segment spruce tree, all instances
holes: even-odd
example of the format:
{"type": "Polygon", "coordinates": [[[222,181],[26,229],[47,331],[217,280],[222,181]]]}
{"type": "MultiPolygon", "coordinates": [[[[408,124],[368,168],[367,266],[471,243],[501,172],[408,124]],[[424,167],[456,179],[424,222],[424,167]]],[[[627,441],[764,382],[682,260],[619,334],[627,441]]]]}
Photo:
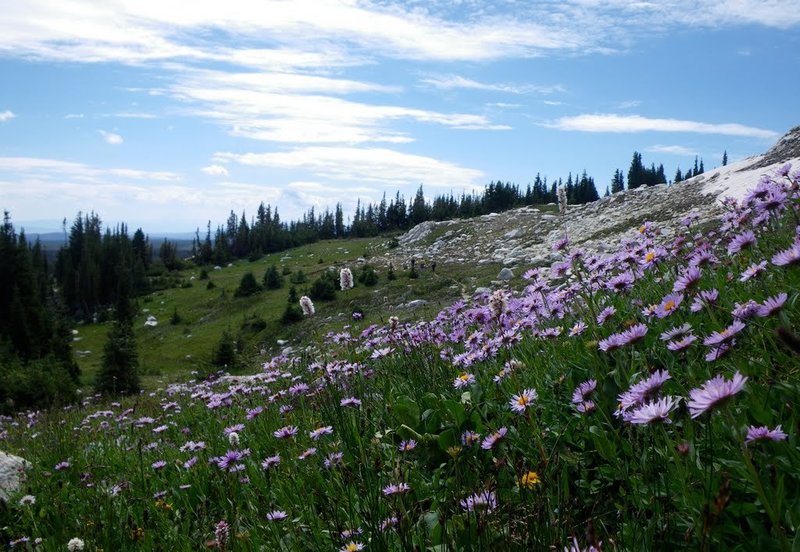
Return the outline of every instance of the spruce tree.
{"type": "Polygon", "coordinates": [[[726,149],[723,154],[722,161],[722,166],[726,166],[728,162],[728,157],[726,149]]]}
{"type": "Polygon", "coordinates": [[[121,274],[118,288],[114,322],[104,345],[102,364],[95,381],[95,388],[102,393],[114,395],[139,393],[140,387],[138,371],[139,366],[137,346],[133,328],[134,311],[130,299],[130,286],[127,276],[121,274]]]}

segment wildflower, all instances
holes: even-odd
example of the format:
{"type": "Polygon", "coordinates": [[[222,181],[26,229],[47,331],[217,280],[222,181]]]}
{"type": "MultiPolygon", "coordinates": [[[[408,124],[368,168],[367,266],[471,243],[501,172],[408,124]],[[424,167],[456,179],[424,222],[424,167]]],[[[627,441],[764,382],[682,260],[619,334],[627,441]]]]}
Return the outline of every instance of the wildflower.
{"type": "Polygon", "coordinates": [[[19,503],[22,506],[26,506],[33,505],[37,502],[35,496],[31,495],[24,495],[24,496],[20,498],[19,503]]]}
{"type": "Polygon", "coordinates": [[[685,291],[695,285],[700,280],[702,273],[700,269],[696,266],[690,266],[682,272],[680,276],[676,280],[673,286],[673,292],[678,292],[685,291]]]}
{"type": "Polygon", "coordinates": [[[716,304],[719,294],[718,290],[714,289],[709,290],[702,290],[695,298],[690,308],[691,312],[700,312],[704,307],[716,304]]]}
{"type": "Polygon", "coordinates": [[[625,272],[612,277],[606,284],[606,288],[612,291],[620,292],[631,289],[633,287],[634,279],[634,275],[630,272],[625,272]]]}
{"type": "Polygon", "coordinates": [[[274,510],[266,513],[266,519],[270,521],[282,521],[288,518],[288,514],[284,511],[280,510],[274,510]]]}
{"type": "Polygon", "coordinates": [[[756,313],[760,317],[765,317],[770,316],[780,311],[788,297],[786,293],[781,293],[773,297],[768,298],[762,305],[760,305],[756,313]]]}
{"type": "Polygon", "coordinates": [[[417,442],[413,439],[406,441],[402,441],[397,449],[401,452],[407,452],[412,450],[417,447],[417,442]]]}
{"type": "Polygon", "coordinates": [[[483,439],[481,444],[481,448],[485,450],[491,450],[495,444],[504,438],[507,432],[507,428],[501,426],[497,431],[492,433],[483,439]]]}
{"type": "Polygon", "coordinates": [[[781,425],[777,425],[775,429],[771,430],[766,426],[762,426],[758,427],[754,426],[750,426],[748,429],[745,442],[749,444],[756,441],[765,440],[779,441],[787,439],[787,434],[782,431],[781,425]]]}
{"type": "Polygon", "coordinates": [[[718,332],[714,332],[708,337],[704,339],[703,344],[709,346],[716,346],[725,343],[730,342],[736,334],[746,327],[744,323],[737,319],[735,319],[731,325],[718,332]]]}
{"type": "Polygon", "coordinates": [[[597,324],[602,325],[612,316],[616,313],[616,309],[612,306],[610,306],[605,308],[601,311],[597,317],[597,324]]]}
{"type": "Polygon", "coordinates": [[[751,299],[746,302],[742,304],[735,303],[735,307],[731,313],[735,319],[741,320],[745,320],[755,315],[760,305],[751,299]]]}
{"type": "Polygon", "coordinates": [[[240,442],[239,434],[235,432],[232,432],[228,434],[228,440],[231,446],[236,447],[238,447],[240,442]]]}
{"type": "Polygon", "coordinates": [[[569,239],[566,235],[565,237],[559,239],[553,244],[552,249],[555,253],[562,250],[570,243],[569,239]]]}
{"type": "Polygon", "coordinates": [[[567,546],[564,547],[564,552],[601,552],[601,548],[590,545],[584,548],[580,546],[576,538],[574,536],[571,543],[570,541],[567,546]]]}
{"type": "Polygon", "coordinates": [[[315,308],[313,303],[311,299],[307,296],[302,296],[299,301],[300,306],[302,311],[305,316],[310,317],[315,314],[315,308]]]}
{"type": "Polygon", "coordinates": [[[667,317],[675,311],[684,299],[684,295],[679,293],[674,293],[668,295],[663,298],[660,304],[656,307],[655,312],[656,316],[660,319],[667,317]]]}
{"type": "Polygon", "coordinates": [[[390,516],[381,522],[380,529],[381,532],[385,532],[388,528],[397,526],[399,523],[399,519],[395,516],[390,516]]]}
{"type": "Polygon", "coordinates": [[[743,249],[756,243],[755,234],[749,230],[737,235],[732,239],[727,248],[728,254],[732,255],[738,253],[743,249]]]}
{"type": "Polygon", "coordinates": [[[167,465],[167,462],[163,460],[160,460],[155,462],[151,465],[154,470],[159,470],[163,468],[167,465]]]}
{"type": "Polygon", "coordinates": [[[261,463],[261,465],[264,470],[268,470],[272,467],[277,465],[281,462],[281,458],[279,454],[275,454],[277,455],[266,457],[261,463]]]}
{"type": "Polygon", "coordinates": [[[800,240],[796,240],[790,248],[776,253],[772,258],[772,264],[779,266],[786,266],[795,264],[800,262],[800,240]]]}
{"type": "Polygon", "coordinates": [[[704,357],[707,362],[712,362],[717,360],[721,358],[726,355],[735,344],[735,340],[724,343],[712,348],[704,357]]]}
{"type": "Polygon", "coordinates": [[[529,471],[520,478],[520,486],[530,489],[541,483],[541,479],[537,472],[533,471],[529,471]]]}
{"type": "Polygon", "coordinates": [[[474,375],[466,372],[463,372],[455,379],[453,384],[454,388],[459,389],[463,388],[475,383],[476,379],[474,375]]]}
{"type": "Polygon", "coordinates": [[[283,427],[272,432],[273,435],[279,439],[286,439],[296,436],[298,431],[297,426],[289,425],[290,426],[283,427]]]}
{"type": "Polygon", "coordinates": [[[758,275],[766,270],[767,263],[766,261],[762,261],[756,264],[752,264],[746,269],[741,274],[739,279],[741,282],[745,282],[749,280],[758,275]]]}
{"type": "Polygon", "coordinates": [[[350,541],[347,545],[340,549],[340,552],[355,552],[360,551],[364,549],[364,545],[360,543],[354,541],[350,541]]]}
{"type": "Polygon", "coordinates": [[[197,455],[192,457],[183,463],[183,468],[187,470],[191,468],[196,464],[198,460],[197,455]]]}
{"type": "Polygon", "coordinates": [[[299,460],[304,460],[316,454],[317,450],[316,448],[312,447],[307,449],[302,453],[298,457],[299,460]]]}
{"type": "Polygon", "coordinates": [[[231,450],[227,451],[224,455],[214,459],[215,462],[220,469],[231,471],[231,472],[240,471],[239,466],[236,462],[249,455],[250,451],[247,448],[245,451],[231,450]]]}
{"type": "Polygon", "coordinates": [[[578,386],[574,391],[572,397],[572,404],[581,405],[587,401],[587,400],[595,390],[598,382],[594,379],[590,379],[578,385],[578,386]]]}
{"type": "Polygon", "coordinates": [[[348,407],[352,406],[354,407],[361,406],[362,402],[358,399],[354,397],[347,397],[349,398],[344,398],[340,400],[340,406],[344,407],[348,407]]]}
{"type": "Polygon", "coordinates": [[[618,396],[621,408],[625,410],[633,406],[643,403],[658,392],[667,380],[672,378],[667,370],[657,370],[648,377],[631,386],[630,389],[618,396]]]}
{"type": "Polygon", "coordinates": [[[334,453],[329,453],[324,462],[325,468],[329,469],[336,466],[341,464],[343,461],[343,452],[332,452],[334,453]]]}
{"type": "Polygon", "coordinates": [[[683,337],[681,339],[670,341],[666,345],[669,350],[675,352],[683,350],[689,347],[693,343],[697,340],[696,336],[690,334],[683,337]]]}
{"type": "Polygon", "coordinates": [[[644,324],[638,324],[633,326],[621,334],[621,345],[624,345],[638,342],[639,341],[644,338],[648,330],[647,326],[644,324]]]}
{"type": "Polygon", "coordinates": [[[690,334],[692,330],[691,325],[685,322],[682,326],[676,326],[660,334],[660,339],[663,341],[667,341],[672,340],[676,338],[685,336],[690,334]]]}
{"type": "Polygon", "coordinates": [[[312,440],[318,440],[323,435],[328,435],[333,434],[333,426],[326,426],[324,427],[320,427],[310,432],[309,431],[309,435],[312,440]]]}
{"type": "Polygon", "coordinates": [[[530,407],[532,402],[536,400],[538,396],[534,389],[525,389],[522,393],[513,396],[510,402],[511,410],[517,413],[523,413],[530,407]]]}
{"type": "Polygon", "coordinates": [[[342,291],[345,291],[349,289],[353,288],[353,276],[351,270],[346,267],[340,270],[340,286],[342,291]]]}
{"type": "Polygon", "coordinates": [[[410,491],[411,487],[406,483],[402,482],[398,484],[390,484],[383,488],[383,494],[386,496],[391,496],[395,494],[404,494],[410,491]]]}
{"type": "Polygon", "coordinates": [[[629,423],[643,425],[658,422],[671,423],[669,417],[669,413],[677,407],[680,399],[669,396],[647,403],[632,412],[628,419],[629,423]]]}
{"type": "Polygon", "coordinates": [[[79,552],[84,550],[85,544],[83,540],[76,537],[69,540],[67,544],[67,548],[69,552],[79,552]]]}
{"type": "Polygon", "coordinates": [[[580,335],[587,329],[587,325],[581,321],[579,321],[570,329],[569,334],[572,338],[573,337],[580,335]]]}
{"type": "Polygon", "coordinates": [[[625,344],[625,342],[622,334],[617,334],[615,333],[602,340],[598,341],[598,349],[599,349],[605,352],[609,352],[618,348],[625,344]]]}
{"type": "Polygon", "coordinates": [[[69,461],[62,461],[55,465],[54,470],[56,471],[60,471],[68,469],[71,465],[69,461]]]}
{"type": "Polygon", "coordinates": [[[493,512],[497,507],[497,499],[494,491],[484,491],[472,495],[460,501],[461,508],[466,512],[475,513],[484,513],[488,514],[493,512]]]}
{"type": "Polygon", "coordinates": [[[731,380],[725,380],[720,374],[704,383],[702,387],[690,390],[690,398],[688,405],[690,412],[692,418],[696,418],[732,396],[742,390],[746,381],[748,378],[741,375],[739,371],[736,371],[731,380]]]}
{"type": "Polygon", "coordinates": [[[229,526],[225,520],[221,520],[216,526],[214,531],[216,540],[218,544],[221,548],[225,548],[228,542],[229,538],[229,526]]]}
{"type": "Polygon", "coordinates": [[[251,420],[260,415],[263,411],[264,410],[262,406],[256,406],[255,408],[251,409],[246,409],[246,418],[247,420],[251,420]]]}
{"type": "Polygon", "coordinates": [[[467,430],[461,435],[461,441],[464,446],[470,446],[476,442],[480,441],[481,435],[473,431],[467,430]]]}

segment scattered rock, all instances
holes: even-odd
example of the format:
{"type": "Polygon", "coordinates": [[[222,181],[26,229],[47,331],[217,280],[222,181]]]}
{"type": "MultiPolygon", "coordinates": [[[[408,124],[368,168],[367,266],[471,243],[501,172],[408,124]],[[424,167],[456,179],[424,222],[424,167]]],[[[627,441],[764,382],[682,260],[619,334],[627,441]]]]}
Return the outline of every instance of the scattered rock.
{"type": "Polygon", "coordinates": [[[511,280],[514,276],[513,271],[505,266],[499,273],[497,278],[502,281],[507,281],[511,280]]]}
{"type": "Polygon", "coordinates": [[[418,300],[413,300],[403,304],[398,305],[396,309],[411,309],[419,307],[428,304],[428,301],[421,299],[416,299],[418,300]]]}
{"type": "Polygon", "coordinates": [[[159,324],[155,316],[151,315],[150,315],[144,323],[145,326],[150,327],[155,327],[159,324]]]}
{"type": "Polygon", "coordinates": [[[25,470],[29,468],[31,464],[23,458],[0,451],[0,501],[5,502],[13,492],[18,491],[25,479],[25,470]]]}

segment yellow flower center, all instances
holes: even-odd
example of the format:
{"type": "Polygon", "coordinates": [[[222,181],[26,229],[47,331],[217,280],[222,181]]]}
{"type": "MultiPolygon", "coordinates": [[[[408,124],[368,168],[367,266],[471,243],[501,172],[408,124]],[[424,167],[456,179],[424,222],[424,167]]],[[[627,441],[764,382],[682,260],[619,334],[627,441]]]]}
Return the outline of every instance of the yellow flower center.
{"type": "Polygon", "coordinates": [[[646,227],[644,225],[639,228],[639,233],[643,233],[642,234],[646,231],[646,227]]]}
{"type": "Polygon", "coordinates": [[[645,255],[645,261],[648,262],[652,262],[655,258],[655,252],[651,251],[650,251],[645,255]]]}
{"type": "Polygon", "coordinates": [[[469,377],[469,374],[465,373],[462,373],[459,377],[460,380],[463,381],[468,381],[469,377]]]}
{"type": "Polygon", "coordinates": [[[529,403],[529,399],[526,395],[522,395],[516,400],[517,404],[521,406],[525,406],[529,403]]]}
{"type": "Polygon", "coordinates": [[[675,309],[676,305],[674,300],[670,300],[665,303],[664,308],[665,311],[671,311],[675,309]]]}
{"type": "Polygon", "coordinates": [[[348,544],[345,549],[349,552],[355,552],[359,549],[358,548],[357,544],[351,542],[351,543],[348,544]]]}

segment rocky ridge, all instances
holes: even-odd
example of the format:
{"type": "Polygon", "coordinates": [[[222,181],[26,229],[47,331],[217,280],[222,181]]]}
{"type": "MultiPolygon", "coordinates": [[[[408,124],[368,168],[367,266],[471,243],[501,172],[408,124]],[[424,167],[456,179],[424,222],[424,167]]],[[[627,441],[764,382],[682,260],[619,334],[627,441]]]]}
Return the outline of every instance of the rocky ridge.
{"type": "MultiPolygon", "coordinates": [[[[794,161],[796,169],[800,160],[800,125],[784,136],[764,155],[748,158],[726,167],[721,167],[675,185],[664,184],[624,191],[588,204],[569,205],[565,215],[559,215],[555,206],[520,208],[501,213],[493,213],[468,220],[429,221],[416,226],[398,239],[400,246],[385,253],[378,261],[405,267],[411,258],[426,262],[465,264],[499,264],[509,269],[545,266],[564,259],[560,253],[552,251],[552,245],[566,234],[572,244],[591,253],[613,252],[623,239],[631,237],[632,231],[648,220],[656,225],[664,242],[671,240],[679,230],[687,216],[695,218],[699,224],[715,220],[724,212],[721,200],[728,195],[741,197],[744,182],[749,189],[756,185],[761,174],[771,173],[783,163],[794,161]]],[[[504,272],[502,280],[508,279],[508,272],[504,272]]]]}

